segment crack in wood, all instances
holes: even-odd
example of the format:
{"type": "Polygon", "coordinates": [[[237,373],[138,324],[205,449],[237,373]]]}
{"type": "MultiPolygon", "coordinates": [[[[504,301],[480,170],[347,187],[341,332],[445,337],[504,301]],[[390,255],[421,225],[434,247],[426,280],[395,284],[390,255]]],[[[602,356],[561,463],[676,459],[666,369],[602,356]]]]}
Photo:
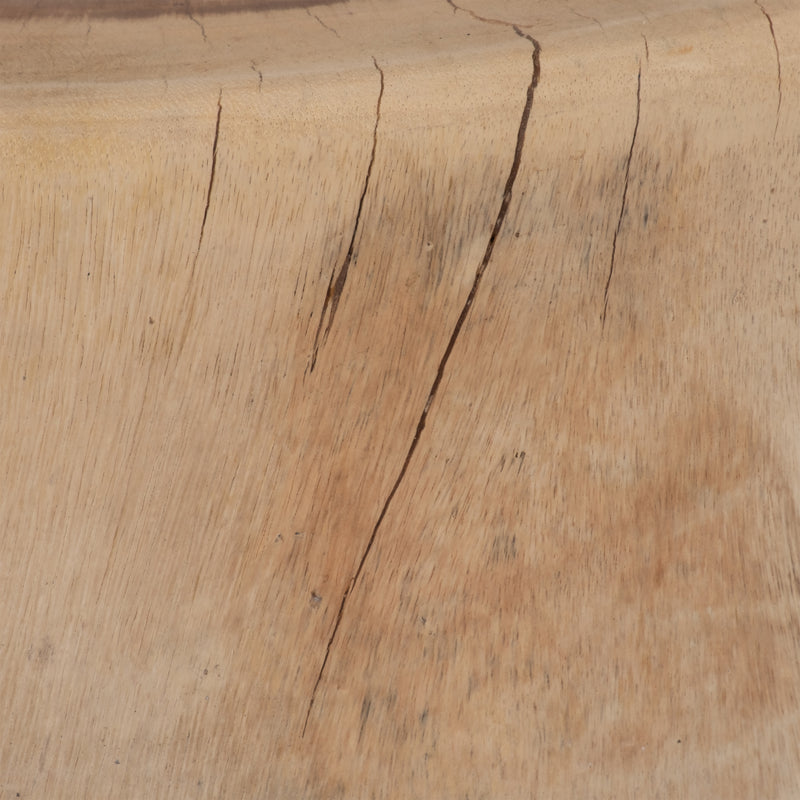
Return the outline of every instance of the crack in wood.
{"type": "Polygon", "coordinates": [[[524,38],[529,38],[519,32],[521,28],[529,28],[534,26],[514,23],[505,20],[494,18],[484,17],[469,9],[458,5],[452,0],[445,0],[453,9],[454,14],[459,11],[467,14],[477,21],[488,24],[497,25],[514,29],[518,34],[524,38]]]}
{"type": "MultiPolygon", "coordinates": [[[[518,128],[513,159],[505,184],[500,206],[481,261],[476,271],[471,289],[452,331],[416,427],[415,433],[400,470],[386,499],[356,568],[342,596],[334,624],[328,640],[323,660],[312,690],[300,738],[305,736],[310,716],[344,613],[347,602],[362,572],[367,559],[375,542],[378,531],[405,475],[425,427],[430,408],[442,381],[446,367],[470,310],[491,257],[499,234],[503,226],[512,197],[514,185],[519,169],[535,91],[539,83],[541,47],[536,39],[525,33],[516,24],[492,20],[477,19],[510,27],[516,34],[532,44],[532,74],[518,128]]],[[[451,1],[447,0],[456,10],[460,10],[451,1]]]]}
{"type": "Polygon", "coordinates": [[[773,134],[773,140],[777,133],[782,102],[782,82],[780,54],[775,34],[772,18],[765,8],[759,0],[754,0],[755,4],[767,20],[772,38],[777,64],[777,86],[778,100],[777,105],[775,126],[773,134]]]}
{"type": "Polygon", "coordinates": [[[222,108],[222,88],[219,92],[215,129],[212,147],[212,154],[210,172],[206,195],[204,211],[196,250],[192,268],[192,275],[193,275],[199,256],[210,206],[211,196],[215,178],[216,165],[217,159],[217,149],[219,136],[222,108]]]}
{"type": "Polygon", "coordinates": [[[604,27],[598,18],[581,13],[569,6],[566,8],[573,14],[578,17],[594,23],[605,33],[604,27]]]}
{"type": "Polygon", "coordinates": [[[341,38],[337,31],[332,27],[328,25],[315,13],[310,10],[310,8],[306,7],[306,12],[308,16],[315,20],[325,29],[334,34],[337,38],[341,38]]]}
{"type": "Polygon", "coordinates": [[[331,329],[339,302],[345,286],[350,265],[353,259],[356,239],[359,232],[362,212],[365,199],[369,186],[375,158],[382,100],[384,92],[385,78],[384,73],[377,61],[373,56],[373,63],[380,76],[380,88],[377,102],[371,153],[359,201],[355,220],[347,253],[338,271],[334,270],[331,275],[315,336],[309,372],[313,372],[317,360],[319,348],[326,340],[331,329]],[[328,321],[323,334],[324,321],[328,312],[328,321]]]}
{"type": "Polygon", "coordinates": [[[612,242],[612,249],[609,270],[604,292],[604,302],[602,316],[602,327],[604,328],[606,320],[610,287],[615,265],[617,242],[625,211],[629,184],[630,169],[639,125],[641,100],[641,64],[640,62],[637,77],[636,110],[636,115],[634,128],[626,163],[624,186],[619,215],[612,242]]]}
{"type": "Polygon", "coordinates": [[[189,20],[199,27],[204,43],[208,43],[206,32],[203,24],[194,17],[192,12],[191,7],[189,2],[187,2],[185,12],[189,20]]]}
{"type": "Polygon", "coordinates": [[[258,91],[260,92],[262,88],[263,80],[263,76],[262,71],[258,69],[254,60],[250,61],[251,70],[258,76],[258,91]]]}

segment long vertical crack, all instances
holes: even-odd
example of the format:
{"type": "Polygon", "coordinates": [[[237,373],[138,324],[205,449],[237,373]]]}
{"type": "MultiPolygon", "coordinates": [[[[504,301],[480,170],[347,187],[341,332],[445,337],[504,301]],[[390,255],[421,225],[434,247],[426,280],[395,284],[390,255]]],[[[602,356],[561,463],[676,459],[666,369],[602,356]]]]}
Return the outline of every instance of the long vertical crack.
{"type": "MultiPolygon", "coordinates": [[[[539,83],[541,48],[537,40],[522,31],[519,26],[496,20],[481,20],[510,27],[519,36],[532,44],[532,71],[518,128],[513,159],[505,184],[500,206],[481,261],[476,271],[472,286],[450,336],[417,424],[413,438],[402,465],[388,495],[351,579],[342,596],[334,624],[328,640],[324,657],[312,690],[301,734],[304,737],[314,703],[343,617],[347,602],[359,578],[376,539],[377,534],[408,468],[426,425],[429,411],[442,381],[446,367],[477,293],[483,276],[489,263],[499,234],[504,224],[511,200],[515,181],[519,170],[535,90],[539,83]]],[[[453,7],[458,8],[448,0],[453,7]]]]}
{"type": "Polygon", "coordinates": [[[639,125],[641,100],[641,64],[639,64],[637,80],[636,111],[635,123],[626,164],[624,185],[619,215],[612,242],[612,249],[609,270],[604,292],[604,302],[602,316],[602,327],[604,328],[607,314],[610,284],[613,276],[616,254],[617,241],[625,212],[629,182],[630,168],[639,125]]]}
{"type": "Polygon", "coordinates": [[[369,186],[375,159],[378,131],[380,120],[381,106],[384,90],[384,73],[377,61],[373,56],[373,63],[380,76],[380,88],[377,102],[371,153],[359,201],[348,249],[344,259],[338,270],[332,272],[323,305],[318,326],[315,336],[309,372],[313,372],[317,359],[320,346],[326,341],[332,326],[338,305],[346,283],[349,268],[353,258],[356,239],[360,228],[361,216],[365,199],[369,186]],[[328,320],[323,333],[323,329],[327,313],[328,320]]]}
{"type": "Polygon", "coordinates": [[[196,250],[193,264],[192,273],[197,262],[202,244],[205,227],[209,211],[212,191],[214,183],[217,158],[217,149],[219,136],[222,108],[222,88],[219,92],[215,129],[212,147],[212,154],[210,172],[205,201],[205,206],[196,250]]]}
{"type": "Polygon", "coordinates": [[[766,19],[768,23],[773,43],[777,65],[777,92],[778,96],[775,125],[773,139],[777,133],[782,102],[782,80],[780,55],[773,24],[771,17],[759,0],[754,0],[755,4],[760,10],[766,19]]]}

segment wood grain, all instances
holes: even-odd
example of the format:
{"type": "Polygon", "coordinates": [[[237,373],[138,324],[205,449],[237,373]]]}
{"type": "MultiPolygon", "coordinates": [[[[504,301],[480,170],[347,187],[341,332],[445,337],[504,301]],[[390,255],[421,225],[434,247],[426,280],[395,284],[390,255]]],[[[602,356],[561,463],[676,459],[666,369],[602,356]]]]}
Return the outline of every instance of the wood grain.
{"type": "Polygon", "coordinates": [[[305,6],[282,4],[6,4],[0,19],[0,280],[0,797],[514,798],[795,798],[800,790],[800,142],[800,11],[789,2],[482,2],[356,1],[305,6]]]}

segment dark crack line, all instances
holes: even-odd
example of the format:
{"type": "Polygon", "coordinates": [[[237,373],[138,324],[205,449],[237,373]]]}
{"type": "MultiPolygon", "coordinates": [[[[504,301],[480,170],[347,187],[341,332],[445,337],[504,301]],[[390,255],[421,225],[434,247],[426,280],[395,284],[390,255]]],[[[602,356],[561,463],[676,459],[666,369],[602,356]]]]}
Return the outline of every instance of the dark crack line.
{"type": "Polygon", "coordinates": [[[306,6],[306,12],[310,17],[314,19],[325,29],[334,34],[337,38],[341,38],[337,31],[333,28],[325,23],[317,14],[313,12],[306,6]]]}
{"type": "Polygon", "coordinates": [[[640,63],[637,78],[636,113],[635,123],[626,165],[624,185],[619,216],[613,237],[610,265],[604,293],[604,303],[602,315],[602,327],[604,328],[607,314],[609,290],[614,270],[616,254],[617,241],[625,212],[629,181],[630,168],[640,120],[641,88],[641,65],[640,63]]]}
{"type": "Polygon", "coordinates": [[[257,67],[255,61],[251,60],[251,68],[258,77],[258,88],[259,92],[261,91],[263,82],[263,75],[261,71],[257,67]]]}
{"type": "Polygon", "coordinates": [[[646,36],[643,32],[642,37],[644,41],[646,61],[648,65],[649,63],[649,48],[648,41],[646,36]]]}
{"type": "Polygon", "coordinates": [[[442,381],[446,367],[472,305],[493,252],[494,247],[505,220],[512,197],[513,188],[519,169],[535,90],[539,83],[541,46],[533,37],[521,31],[519,27],[510,23],[504,23],[518,35],[532,43],[532,77],[527,89],[526,98],[518,129],[513,160],[505,185],[501,203],[482,259],[477,269],[471,289],[453,329],[427,397],[426,402],[418,421],[412,442],[393,485],[387,497],[354,573],[342,597],[332,631],[328,640],[322,664],[312,690],[301,736],[304,737],[310,716],[344,613],[347,602],[359,578],[376,539],[377,534],[407,470],[425,428],[430,408],[442,381]]]}
{"type": "Polygon", "coordinates": [[[204,42],[207,43],[208,42],[206,32],[203,24],[194,17],[189,3],[187,1],[186,6],[186,14],[189,20],[199,27],[204,42]]]}
{"type": "Polygon", "coordinates": [[[356,239],[359,231],[364,202],[368,191],[375,158],[382,99],[384,91],[384,73],[373,56],[373,63],[380,76],[380,88],[376,108],[376,112],[371,153],[363,186],[359,201],[355,220],[347,253],[337,273],[334,269],[331,275],[314,340],[313,349],[309,372],[313,372],[317,359],[319,348],[326,341],[332,326],[341,296],[343,292],[354,253],[356,239]],[[323,334],[323,326],[328,313],[327,325],[323,334]]]}
{"type": "Polygon", "coordinates": [[[777,66],[777,83],[778,101],[777,105],[775,126],[773,136],[773,140],[777,133],[782,102],[782,80],[780,55],[773,24],[771,17],[759,0],[753,0],[768,22],[769,27],[775,51],[777,66]]]}
{"type": "Polygon", "coordinates": [[[469,9],[457,5],[451,0],[445,0],[453,9],[454,14],[458,11],[467,14],[477,21],[488,24],[497,25],[505,27],[513,28],[518,34],[524,38],[531,38],[520,32],[520,29],[534,27],[530,25],[515,24],[504,20],[493,18],[484,17],[469,9]]]}
{"type": "Polygon", "coordinates": [[[217,149],[219,136],[222,107],[221,101],[222,97],[222,89],[220,89],[218,100],[218,105],[213,143],[212,148],[212,156],[209,180],[207,188],[204,211],[199,235],[198,242],[192,269],[192,275],[199,256],[204,235],[205,227],[209,211],[211,196],[214,184],[217,158],[217,149]]]}

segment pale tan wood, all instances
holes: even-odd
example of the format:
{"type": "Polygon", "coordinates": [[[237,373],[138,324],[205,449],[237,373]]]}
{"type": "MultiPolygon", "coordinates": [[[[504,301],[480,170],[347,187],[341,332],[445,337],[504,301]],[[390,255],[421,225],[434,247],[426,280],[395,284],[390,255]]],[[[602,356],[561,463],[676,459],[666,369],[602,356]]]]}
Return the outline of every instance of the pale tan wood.
{"type": "Polygon", "coordinates": [[[1,14],[0,460],[0,786],[4,797],[794,798],[800,788],[800,294],[799,11],[793,3],[481,2],[353,3],[264,9],[195,4],[184,14],[131,16],[44,3],[32,15],[9,3],[1,14]],[[518,138],[538,47],[538,76],[522,143],[518,138]]]}

